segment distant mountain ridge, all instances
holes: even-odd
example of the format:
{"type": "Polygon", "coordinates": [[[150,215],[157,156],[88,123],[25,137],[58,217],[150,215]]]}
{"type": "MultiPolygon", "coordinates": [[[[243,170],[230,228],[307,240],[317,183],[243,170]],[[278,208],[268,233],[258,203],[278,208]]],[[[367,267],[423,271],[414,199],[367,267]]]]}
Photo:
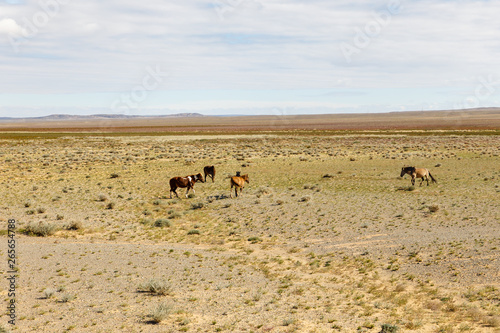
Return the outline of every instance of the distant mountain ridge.
{"type": "Polygon", "coordinates": [[[0,121],[12,121],[35,120],[48,120],[46,121],[55,120],[83,120],[106,119],[120,119],[143,118],[157,118],[180,117],[202,117],[205,115],[198,113],[176,113],[178,114],[162,115],[136,115],[114,114],[103,114],[81,115],[59,114],[52,114],[47,116],[31,117],[0,117],[0,121]]]}

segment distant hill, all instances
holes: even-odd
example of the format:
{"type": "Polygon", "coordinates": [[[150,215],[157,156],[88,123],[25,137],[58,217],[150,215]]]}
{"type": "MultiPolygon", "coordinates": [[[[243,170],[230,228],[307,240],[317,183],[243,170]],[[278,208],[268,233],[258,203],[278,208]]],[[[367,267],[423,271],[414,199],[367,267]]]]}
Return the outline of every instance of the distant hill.
{"type": "Polygon", "coordinates": [[[122,119],[145,118],[165,118],[176,117],[174,118],[183,117],[202,117],[205,115],[198,113],[176,113],[178,114],[162,115],[136,115],[114,114],[104,114],[82,115],[58,114],[54,114],[46,116],[34,117],[24,117],[20,118],[14,117],[0,117],[0,121],[31,121],[35,120],[48,121],[55,120],[53,121],[76,120],[115,119],[122,119]]]}

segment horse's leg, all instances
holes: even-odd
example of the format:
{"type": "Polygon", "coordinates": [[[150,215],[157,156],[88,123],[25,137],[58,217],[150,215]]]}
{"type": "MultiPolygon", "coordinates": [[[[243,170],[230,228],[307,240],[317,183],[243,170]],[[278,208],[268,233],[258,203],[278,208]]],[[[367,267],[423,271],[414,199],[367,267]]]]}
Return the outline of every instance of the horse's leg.
{"type": "Polygon", "coordinates": [[[233,185],[231,182],[230,196],[231,199],[232,197],[232,193],[233,185]]]}

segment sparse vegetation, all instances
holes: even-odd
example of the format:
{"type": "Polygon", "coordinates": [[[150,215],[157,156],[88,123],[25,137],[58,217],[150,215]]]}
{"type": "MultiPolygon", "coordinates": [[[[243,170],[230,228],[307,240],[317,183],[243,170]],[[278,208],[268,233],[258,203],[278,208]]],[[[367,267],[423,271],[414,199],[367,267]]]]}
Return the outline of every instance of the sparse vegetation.
{"type": "Polygon", "coordinates": [[[136,137],[120,134],[50,136],[44,134],[0,141],[2,156],[11,160],[3,171],[4,216],[19,216],[18,228],[23,234],[53,237],[39,238],[20,236],[19,266],[23,279],[23,319],[18,320],[19,330],[56,331],[72,330],[135,331],[148,330],[147,323],[158,323],[166,331],[302,331],[377,332],[411,331],[434,332],[497,332],[500,322],[498,278],[498,243],[495,201],[500,185],[498,134],[475,135],[457,132],[422,133],[389,131],[381,133],[343,132],[298,132],[262,137],[211,134],[179,137],[156,133],[136,137]],[[196,199],[169,198],[168,178],[197,172],[218,161],[216,182],[196,183],[196,199]],[[399,177],[401,166],[409,163],[431,168],[439,184],[410,186],[409,176],[399,177]],[[239,200],[229,200],[229,181],[225,177],[244,167],[251,177],[239,200]],[[25,172],[36,185],[36,189],[19,175],[25,172]],[[112,177],[112,170],[119,170],[119,177],[112,177]],[[457,174],[449,171],[459,168],[464,172],[457,174]],[[116,318],[131,318],[118,324],[116,318]],[[152,301],[161,302],[149,310],[152,301]],[[58,286],[41,289],[35,286],[58,286]],[[39,232],[44,227],[51,232],[39,232]]]}

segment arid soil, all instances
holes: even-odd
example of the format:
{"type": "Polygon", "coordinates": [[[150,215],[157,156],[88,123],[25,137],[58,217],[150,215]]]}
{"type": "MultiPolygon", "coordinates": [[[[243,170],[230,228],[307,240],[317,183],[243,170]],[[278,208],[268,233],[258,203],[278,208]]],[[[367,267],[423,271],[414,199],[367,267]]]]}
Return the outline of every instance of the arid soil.
{"type": "MultiPolygon", "coordinates": [[[[381,131],[338,135],[323,133],[319,135],[267,134],[251,135],[131,136],[80,135],[24,137],[5,136],[0,142],[1,198],[0,219],[3,223],[2,237],[7,238],[6,221],[16,219],[16,246],[18,270],[16,293],[16,327],[10,326],[5,312],[0,318],[1,327],[17,332],[396,332],[500,332],[500,228],[500,138],[495,132],[451,134],[445,131],[387,133],[381,131]],[[169,199],[169,178],[202,172],[204,165],[216,165],[216,182],[196,183],[194,196],[184,198],[185,189],[178,190],[181,198],[169,199]],[[409,176],[399,177],[404,164],[428,168],[438,183],[411,186],[409,176]],[[251,178],[240,197],[230,198],[229,179],[237,170],[251,178]]],[[[0,285],[5,307],[9,299],[6,281],[0,285]]],[[[6,240],[0,254],[7,258],[6,240]]],[[[1,275],[8,274],[6,258],[1,275]]]]}

